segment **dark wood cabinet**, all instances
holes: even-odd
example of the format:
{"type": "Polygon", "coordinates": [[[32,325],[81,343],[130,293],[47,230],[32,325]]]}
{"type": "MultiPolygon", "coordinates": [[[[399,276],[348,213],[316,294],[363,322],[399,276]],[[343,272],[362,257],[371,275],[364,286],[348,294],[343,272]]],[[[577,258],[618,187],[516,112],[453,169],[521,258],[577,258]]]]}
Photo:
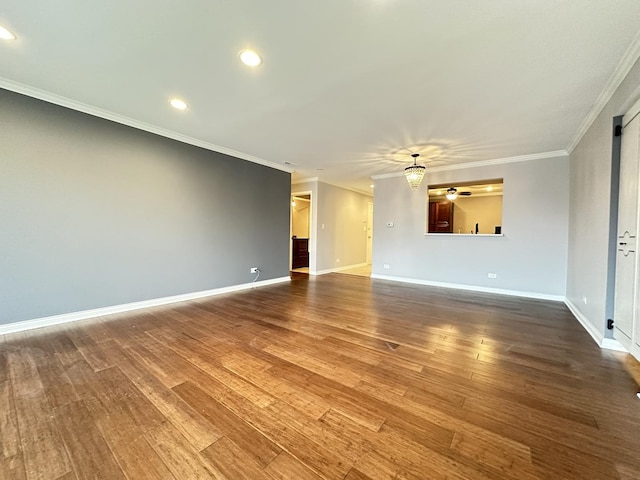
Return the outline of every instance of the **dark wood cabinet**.
{"type": "Polygon", "coordinates": [[[454,204],[447,200],[442,201],[437,201],[429,202],[428,223],[428,233],[453,233],[453,212],[454,204]]]}
{"type": "Polygon", "coordinates": [[[309,238],[302,238],[292,237],[292,269],[307,267],[309,266],[309,254],[308,250],[309,238]]]}

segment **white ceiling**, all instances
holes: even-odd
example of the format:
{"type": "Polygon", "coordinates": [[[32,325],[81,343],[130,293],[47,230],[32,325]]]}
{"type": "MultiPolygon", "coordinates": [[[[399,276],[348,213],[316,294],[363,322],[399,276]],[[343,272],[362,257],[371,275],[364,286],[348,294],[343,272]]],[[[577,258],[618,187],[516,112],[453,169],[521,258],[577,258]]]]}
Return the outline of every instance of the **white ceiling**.
{"type": "Polygon", "coordinates": [[[0,42],[0,85],[17,90],[46,92],[129,119],[133,123],[178,137],[282,165],[286,162],[296,164],[294,178],[312,177],[369,192],[370,176],[400,171],[412,160],[403,148],[426,144],[421,159],[428,167],[566,150],[640,30],[640,0],[483,0],[333,0],[311,1],[289,0],[150,0],[90,2],[78,0],[39,1],[2,0],[0,23],[19,36],[15,42],[0,42]],[[258,50],[265,63],[254,71],[239,63],[237,53],[248,46],[258,50]],[[191,107],[185,112],[174,111],[166,101],[173,96],[183,97],[191,107]]]}

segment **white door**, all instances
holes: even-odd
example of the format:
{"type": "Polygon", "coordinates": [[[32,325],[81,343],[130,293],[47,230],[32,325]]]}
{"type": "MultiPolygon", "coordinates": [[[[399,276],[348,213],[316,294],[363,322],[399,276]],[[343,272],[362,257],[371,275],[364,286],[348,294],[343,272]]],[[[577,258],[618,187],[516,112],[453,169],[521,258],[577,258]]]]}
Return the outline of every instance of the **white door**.
{"type": "Polygon", "coordinates": [[[373,203],[369,202],[368,206],[367,227],[367,240],[366,261],[367,265],[372,265],[372,245],[373,239],[372,241],[373,227],[373,203]]]}
{"type": "Polygon", "coordinates": [[[614,330],[614,337],[630,351],[633,350],[634,337],[638,341],[637,327],[634,335],[634,325],[640,317],[636,309],[640,304],[637,298],[638,269],[637,260],[638,206],[640,135],[640,117],[634,116],[637,112],[635,106],[629,113],[623,117],[623,129],[621,147],[617,243],[614,330]]]}

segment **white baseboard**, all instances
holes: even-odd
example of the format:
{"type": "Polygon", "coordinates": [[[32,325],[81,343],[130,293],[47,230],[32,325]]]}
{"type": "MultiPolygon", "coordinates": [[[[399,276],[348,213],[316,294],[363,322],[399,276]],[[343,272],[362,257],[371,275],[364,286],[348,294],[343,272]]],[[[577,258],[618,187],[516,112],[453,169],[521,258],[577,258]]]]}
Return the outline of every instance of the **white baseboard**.
{"type": "Polygon", "coordinates": [[[388,280],[398,282],[415,284],[429,286],[448,288],[488,293],[545,300],[558,301],[564,301],[566,297],[559,295],[554,295],[532,292],[518,291],[468,285],[431,281],[426,280],[375,274],[371,274],[371,278],[377,279],[388,280]]]}
{"type": "Polygon", "coordinates": [[[628,350],[617,340],[610,338],[603,338],[603,340],[601,344],[600,345],[601,348],[611,350],[623,352],[628,352],[628,350]]]}
{"type": "Polygon", "coordinates": [[[609,338],[605,338],[603,334],[599,331],[569,299],[565,299],[564,302],[574,316],[593,339],[600,348],[618,351],[627,352],[627,350],[621,343],[614,339],[609,338]]]}
{"type": "Polygon", "coordinates": [[[368,265],[367,263],[359,263],[361,264],[356,264],[328,269],[317,271],[310,271],[309,274],[312,275],[322,275],[330,273],[334,273],[350,269],[364,267],[368,265]]]}
{"type": "Polygon", "coordinates": [[[130,303],[52,316],[0,325],[0,335],[46,327],[92,318],[157,306],[186,301],[259,287],[290,281],[290,276],[278,278],[202,291],[130,303]]]}

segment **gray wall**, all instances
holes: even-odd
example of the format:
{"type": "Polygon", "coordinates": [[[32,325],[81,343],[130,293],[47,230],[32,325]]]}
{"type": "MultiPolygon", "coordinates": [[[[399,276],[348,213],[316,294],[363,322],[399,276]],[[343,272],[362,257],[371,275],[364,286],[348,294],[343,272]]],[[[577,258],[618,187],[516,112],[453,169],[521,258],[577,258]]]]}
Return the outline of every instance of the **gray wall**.
{"type": "Polygon", "coordinates": [[[606,328],[607,282],[612,281],[608,274],[609,222],[611,212],[610,208],[612,157],[612,117],[624,114],[640,96],[640,63],[637,62],[571,154],[570,159],[571,189],[569,235],[567,298],[592,325],[605,336],[606,328]],[[582,302],[585,296],[588,303],[582,302]]]}
{"type": "Polygon", "coordinates": [[[420,280],[516,291],[544,295],[565,296],[568,234],[569,187],[569,164],[567,156],[548,159],[439,172],[427,172],[424,183],[418,191],[412,192],[403,177],[377,180],[374,195],[374,236],[373,273],[420,280]],[[435,184],[487,179],[504,177],[503,222],[504,237],[425,236],[427,208],[426,191],[428,183],[435,184]],[[488,279],[488,272],[497,273],[497,279],[488,279]],[[394,222],[394,228],[386,228],[386,222],[394,222]],[[382,264],[389,264],[391,269],[384,269],[382,264]]]}
{"type": "Polygon", "coordinates": [[[263,280],[288,276],[290,174],[137,130],[0,89],[0,324],[246,283],[255,277],[249,274],[250,266],[260,266],[263,280]]]}

